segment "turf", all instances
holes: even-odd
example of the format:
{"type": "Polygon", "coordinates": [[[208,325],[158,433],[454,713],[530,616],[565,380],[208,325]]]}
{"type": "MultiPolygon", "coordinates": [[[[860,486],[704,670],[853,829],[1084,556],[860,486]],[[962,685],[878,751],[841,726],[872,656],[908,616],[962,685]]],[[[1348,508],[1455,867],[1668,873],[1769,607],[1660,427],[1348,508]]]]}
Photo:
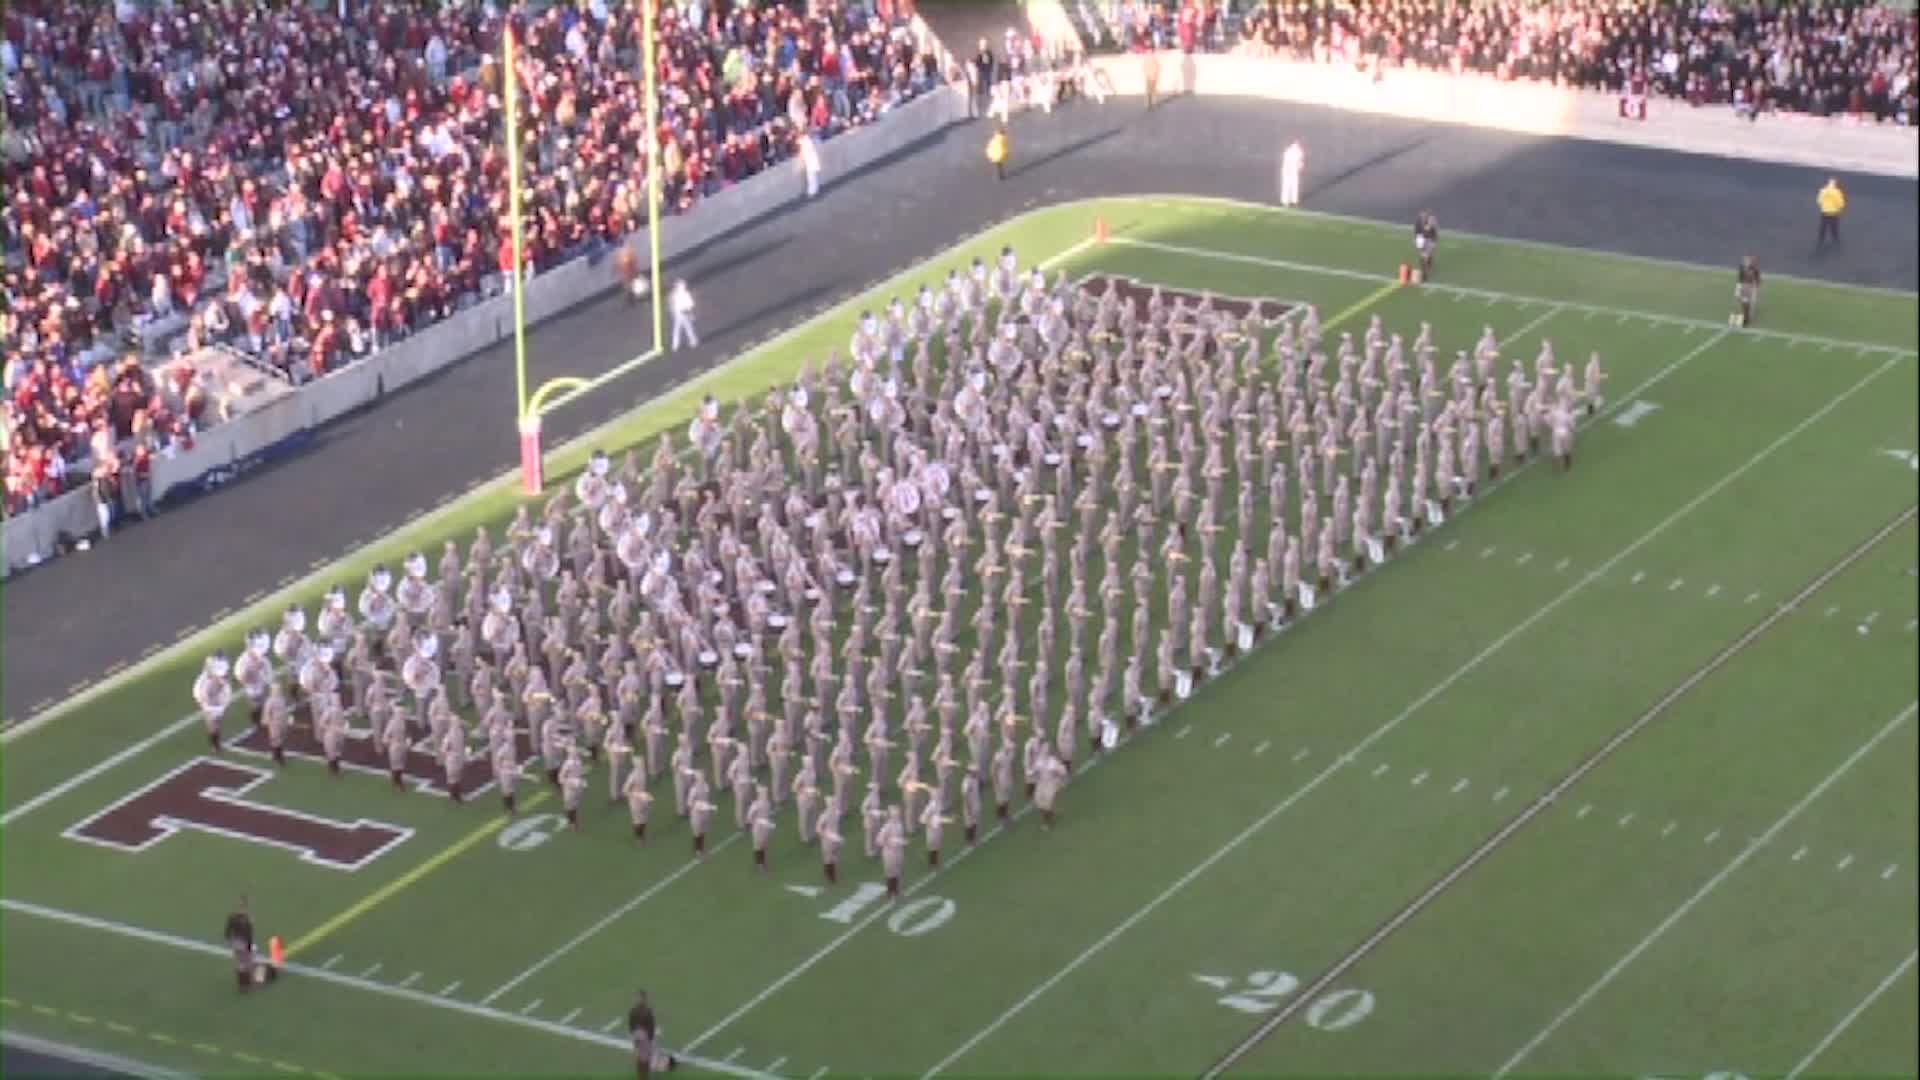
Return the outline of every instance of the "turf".
{"type": "MultiPolygon", "coordinates": [[[[655,992],[670,1046],[692,1046],[697,1068],[794,1076],[952,1071],[1199,1072],[1282,1013],[1287,1019],[1234,1064],[1243,1072],[1496,1071],[1527,1046],[1520,1072],[1785,1073],[1824,1043],[1813,1070],[1912,1074],[1913,967],[1872,994],[1915,949],[1915,541],[1912,451],[1917,447],[1914,295],[1771,280],[1757,330],[1728,331],[1729,272],[1449,235],[1435,287],[1387,288],[1408,247],[1402,229],[1192,200],[1106,200],[1028,214],[623,419],[593,442],[626,448],[683,423],[701,396],[750,397],[843,342],[856,312],[1004,243],[1067,269],[1316,304],[1326,319],[1376,314],[1408,334],[1428,320],[1443,350],[1465,347],[1489,324],[1517,356],[1549,337],[1564,360],[1600,350],[1610,370],[1609,409],[1583,437],[1574,476],[1527,468],[1071,784],[1051,835],[1020,821],[888,909],[857,890],[878,873],[854,855],[838,889],[818,891],[817,861],[782,828],[771,882],[753,878],[740,844],[691,865],[675,827],[644,852],[627,844],[623,813],[592,801],[587,830],[534,844],[476,808],[392,795],[370,776],[337,783],[297,767],[256,790],[264,802],[336,818],[373,817],[415,830],[392,852],[349,874],[221,837],[181,833],[136,856],[75,843],[62,830],[190,758],[201,744],[186,730],[16,817],[28,801],[185,714],[194,657],[158,660],[5,749],[5,1026],[195,1071],[610,1073],[626,1067],[617,1020],[636,984],[655,992]],[[304,968],[258,999],[235,1000],[211,932],[241,888],[304,968]],[[1839,570],[1547,803],[1555,784],[1818,578],[1839,570]],[[1523,813],[1524,822],[1443,888],[1434,887],[1523,813]],[[1735,866],[1743,851],[1828,778],[1802,809],[1735,866]],[[1096,217],[1113,240],[1086,243],[1096,217]]],[[[338,579],[511,513],[516,497],[503,481],[332,569],[338,579]]],[[[584,459],[586,443],[558,455],[561,476],[584,459]]]]}

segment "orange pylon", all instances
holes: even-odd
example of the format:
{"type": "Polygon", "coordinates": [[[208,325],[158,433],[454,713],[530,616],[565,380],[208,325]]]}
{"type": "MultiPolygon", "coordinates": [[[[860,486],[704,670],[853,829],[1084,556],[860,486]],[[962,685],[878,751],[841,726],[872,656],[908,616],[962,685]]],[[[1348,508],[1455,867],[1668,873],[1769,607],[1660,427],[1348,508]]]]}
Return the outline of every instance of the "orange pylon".
{"type": "Polygon", "coordinates": [[[1109,236],[1109,229],[1104,217],[1096,217],[1094,225],[1094,239],[1096,243],[1103,243],[1107,241],[1109,236]]]}
{"type": "Polygon", "coordinates": [[[276,967],[282,966],[285,961],[285,954],[282,940],[279,935],[272,935],[269,940],[269,952],[271,964],[276,967]]]}

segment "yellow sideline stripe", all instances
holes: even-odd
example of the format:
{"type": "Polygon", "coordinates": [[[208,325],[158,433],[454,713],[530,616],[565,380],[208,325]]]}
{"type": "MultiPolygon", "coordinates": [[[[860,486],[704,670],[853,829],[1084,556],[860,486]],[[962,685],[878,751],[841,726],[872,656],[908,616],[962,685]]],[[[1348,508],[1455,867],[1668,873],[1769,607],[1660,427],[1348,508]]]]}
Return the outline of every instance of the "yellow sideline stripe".
{"type": "Polygon", "coordinates": [[[1356,303],[1340,312],[1322,326],[1322,332],[1325,333],[1355,317],[1395,292],[1402,286],[1397,282],[1391,282],[1383,286],[1356,303]]]}
{"type": "MultiPolygon", "coordinates": [[[[510,820],[505,817],[495,817],[404,874],[371,893],[288,945],[285,953],[289,959],[305,951],[424,878],[454,858],[501,830],[510,820]]],[[[526,809],[533,809],[548,799],[550,791],[542,789],[521,805],[526,809]]]]}

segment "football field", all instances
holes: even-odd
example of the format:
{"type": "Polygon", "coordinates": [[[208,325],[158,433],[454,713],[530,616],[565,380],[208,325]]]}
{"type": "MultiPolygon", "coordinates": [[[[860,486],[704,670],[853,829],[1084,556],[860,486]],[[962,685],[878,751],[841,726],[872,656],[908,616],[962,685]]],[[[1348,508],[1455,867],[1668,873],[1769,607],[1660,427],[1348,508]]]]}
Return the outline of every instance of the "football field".
{"type": "Polygon", "coordinates": [[[1492,326],[1507,358],[1603,356],[1609,380],[1567,475],[1538,460],[1509,474],[1072,778],[1051,832],[1023,811],[933,872],[911,858],[905,897],[889,904],[874,865],[850,842],[834,887],[784,817],[765,877],[730,833],[691,860],[685,825],[659,813],[654,843],[639,849],[596,772],[578,833],[541,788],[509,822],[491,797],[466,804],[297,760],[283,772],[245,751],[210,758],[187,690],[202,655],[338,582],[355,590],[370,568],[513,515],[515,480],[492,483],[69,701],[5,737],[0,860],[0,1015],[6,1030],[176,1072],[305,1075],[468,1073],[610,1075],[631,1070],[624,1010],[645,986],[686,1072],[799,1078],[938,1073],[1549,1073],[1679,1077],[1915,1073],[1917,785],[1920,311],[1915,294],[1771,279],[1754,328],[1730,328],[1732,267],[1695,267],[1459,235],[1444,236],[1434,284],[1399,285],[1411,238],[1400,227],[1207,200],[1099,200],[1031,212],[909,271],[555,454],[556,488],[596,445],[622,453],[685,424],[703,394],[753,401],[845,342],[857,315],[1011,243],[1026,265],[1318,309],[1324,326],[1359,336],[1373,315],[1409,340],[1429,322],[1444,365],[1492,326]],[[235,995],[219,923],[239,892],[291,952],[287,974],[268,993],[235,995]],[[233,822],[214,829],[178,808],[181,794],[233,822]]]}

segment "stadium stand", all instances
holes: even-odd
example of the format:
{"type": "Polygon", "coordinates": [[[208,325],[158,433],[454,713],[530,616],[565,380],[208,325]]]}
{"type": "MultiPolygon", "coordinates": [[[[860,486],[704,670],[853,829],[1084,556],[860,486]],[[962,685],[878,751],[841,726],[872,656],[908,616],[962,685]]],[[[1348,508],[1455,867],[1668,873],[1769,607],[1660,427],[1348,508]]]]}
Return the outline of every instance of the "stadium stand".
{"type": "Polygon", "coordinates": [[[1067,13],[1090,44],[1109,48],[1223,51],[1237,48],[1328,62],[1348,62],[1372,68],[1410,66],[1615,91],[1643,78],[1655,93],[1699,105],[1733,105],[1753,115],[1769,110],[1913,125],[1920,122],[1915,47],[1920,30],[1913,8],[1854,2],[1826,4],[1637,3],[1624,7],[1587,0],[1558,4],[1515,2],[1467,5],[1414,0],[1369,0],[1331,7],[1304,2],[1265,2],[1236,8],[1198,3],[1175,5],[1064,0],[1067,13]]]}
{"type": "MultiPolygon", "coordinates": [[[[229,5],[187,0],[153,6],[126,0],[108,8],[38,0],[7,7],[1,51],[8,121],[0,161],[8,201],[0,213],[4,256],[7,513],[16,513],[86,478],[110,435],[122,454],[166,452],[219,414],[193,360],[166,359],[216,346],[295,384],[352,362],[499,291],[513,259],[503,230],[506,170],[499,134],[499,19],[489,8],[389,9],[345,20],[328,6],[229,5]],[[112,380],[139,377],[144,388],[178,385],[122,418],[105,404],[133,398],[112,380]]],[[[792,156],[801,130],[823,139],[870,123],[939,82],[937,62],[916,50],[902,11],[763,2],[663,5],[659,22],[664,200],[673,213],[792,156]]],[[[639,6],[595,0],[518,17],[527,148],[527,263],[535,274],[625,237],[646,220],[639,6]]]]}

